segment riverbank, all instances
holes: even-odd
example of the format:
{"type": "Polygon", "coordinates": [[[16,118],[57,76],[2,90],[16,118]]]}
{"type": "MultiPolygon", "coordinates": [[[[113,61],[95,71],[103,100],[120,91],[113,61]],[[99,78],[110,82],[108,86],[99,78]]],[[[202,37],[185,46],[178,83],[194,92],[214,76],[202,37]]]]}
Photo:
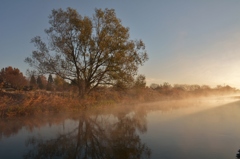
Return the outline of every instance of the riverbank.
{"type": "Polygon", "coordinates": [[[53,113],[63,112],[68,111],[68,112],[75,111],[80,111],[85,109],[89,109],[95,107],[105,107],[118,104],[124,104],[128,103],[128,104],[140,102],[146,102],[154,99],[152,94],[144,95],[140,92],[121,92],[121,93],[114,91],[104,91],[94,92],[82,99],[77,96],[73,94],[60,92],[35,91],[28,92],[0,92],[0,116],[1,118],[17,116],[29,116],[44,113],[44,114],[53,113]]]}
{"type": "Polygon", "coordinates": [[[124,105],[144,103],[157,101],[170,100],[175,100],[191,98],[195,98],[214,95],[216,94],[198,94],[191,92],[167,92],[166,94],[160,93],[151,89],[145,88],[147,89],[136,89],[125,91],[117,91],[106,89],[93,92],[87,96],[83,99],[79,98],[76,94],[68,92],[59,92],[37,91],[33,91],[23,92],[25,91],[17,92],[0,92],[0,118],[5,118],[19,116],[32,116],[40,114],[47,114],[63,112],[72,112],[81,111],[86,109],[101,108],[106,108],[110,106],[117,105],[124,105]]]}

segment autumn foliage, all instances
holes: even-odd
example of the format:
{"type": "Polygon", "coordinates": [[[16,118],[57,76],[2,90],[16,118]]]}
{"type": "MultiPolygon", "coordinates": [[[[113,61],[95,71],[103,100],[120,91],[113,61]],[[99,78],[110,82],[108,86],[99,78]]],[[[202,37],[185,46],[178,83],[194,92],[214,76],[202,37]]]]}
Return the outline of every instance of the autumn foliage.
{"type": "Polygon", "coordinates": [[[3,83],[2,86],[3,84],[8,85],[16,89],[21,89],[28,84],[28,82],[24,75],[20,71],[18,68],[12,68],[10,65],[9,67],[3,68],[1,69],[0,74],[0,83],[3,83]]]}

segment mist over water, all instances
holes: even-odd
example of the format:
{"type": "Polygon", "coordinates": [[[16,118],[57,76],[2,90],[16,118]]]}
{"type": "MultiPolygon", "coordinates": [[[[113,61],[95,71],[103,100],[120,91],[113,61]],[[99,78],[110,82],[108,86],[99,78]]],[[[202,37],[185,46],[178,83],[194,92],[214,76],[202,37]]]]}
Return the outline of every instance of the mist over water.
{"type": "Polygon", "coordinates": [[[210,98],[198,98],[187,100],[175,100],[136,105],[118,106],[105,109],[100,109],[90,110],[75,114],[58,114],[54,116],[43,116],[28,118],[7,119],[0,121],[0,158],[26,158],[118,158],[138,158],[167,159],[183,158],[206,159],[219,158],[217,159],[235,158],[237,151],[240,147],[240,130],[238,125],[240,120],[240,102],[238,97],[212,97],[210,98]]]}
{"type": "Polygon", "coordinates": [[[158,112],[153,112],[149,114],[148,119],[152,122],[148,122],[148,133],[141,138],[148,143],[148,146],[152,148],[152,158],[200,158],[219,158],[217,159],[235,158],[237,151],[240,147],[239,143],[240,141],[240,130],[238,126],[240,119],[239,115],[240,109],[240,101],[229,101],[232,99],[221,99],[215,100],[211,99],[208,104],[205,100],[203,105],[196,106],[170,111],[172,112],[162,112],[161,116],[158,112]]]}

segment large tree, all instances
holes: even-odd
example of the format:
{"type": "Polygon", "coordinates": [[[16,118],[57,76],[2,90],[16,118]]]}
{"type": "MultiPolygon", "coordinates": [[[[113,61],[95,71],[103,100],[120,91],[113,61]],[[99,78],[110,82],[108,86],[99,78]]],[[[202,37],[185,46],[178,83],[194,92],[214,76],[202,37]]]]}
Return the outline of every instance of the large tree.
{"type": "Polygon", "coordinates": [[[95,13],[92,17],[82,16],[74,9],[68,7],[66,11],[61,9],[53,10],[49,18],[50,27],[44,31],[47,35],[47,42],[45,42],[38,36],[32,39],[32,41],[37,49],[36,51],[33,51],[31,57],[26,58],[25,62],[36,68],[40,73],[46,73],[55,74],[65,79],[76,82],[79,90],[79,95],[84,95],[100,85],[114,85],[119,82],[125,84],[133,80],[133,78],[137,73],[138,67],[144,63],[148,59],[144,43],[140,40],[131,40],[129,34],[129,28],[123,26],[120,19],[117,18],[114,9],[96,9],[95,13]]]}

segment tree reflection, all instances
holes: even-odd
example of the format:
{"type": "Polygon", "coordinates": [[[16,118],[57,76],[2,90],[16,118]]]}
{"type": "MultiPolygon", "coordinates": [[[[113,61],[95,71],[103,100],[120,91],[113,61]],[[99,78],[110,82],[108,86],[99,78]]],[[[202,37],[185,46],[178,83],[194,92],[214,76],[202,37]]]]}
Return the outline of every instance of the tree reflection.
{"type": "Polygon", "coordinates": [[[46,140],[40,137],[35,137],[29,138],[26,142],[27,146],[32,148],[24,157],[25,159],[32,158],[70,158],[89,159],[87,158],[96,159],[131,159],[150,158],[151,151],[146,145],[141,142],[141,138],[139,137],[139,133],[143,133],[147,131],[145,114],[141,111],[138,112],[127,113],[125,112],[119,113],[115,115],[100,115],[96,114],[92,115],[84,113],[80,115],[77,119],[78,125],[73,129],[67,133],[59,134],[55,139],[46,140]]]}

